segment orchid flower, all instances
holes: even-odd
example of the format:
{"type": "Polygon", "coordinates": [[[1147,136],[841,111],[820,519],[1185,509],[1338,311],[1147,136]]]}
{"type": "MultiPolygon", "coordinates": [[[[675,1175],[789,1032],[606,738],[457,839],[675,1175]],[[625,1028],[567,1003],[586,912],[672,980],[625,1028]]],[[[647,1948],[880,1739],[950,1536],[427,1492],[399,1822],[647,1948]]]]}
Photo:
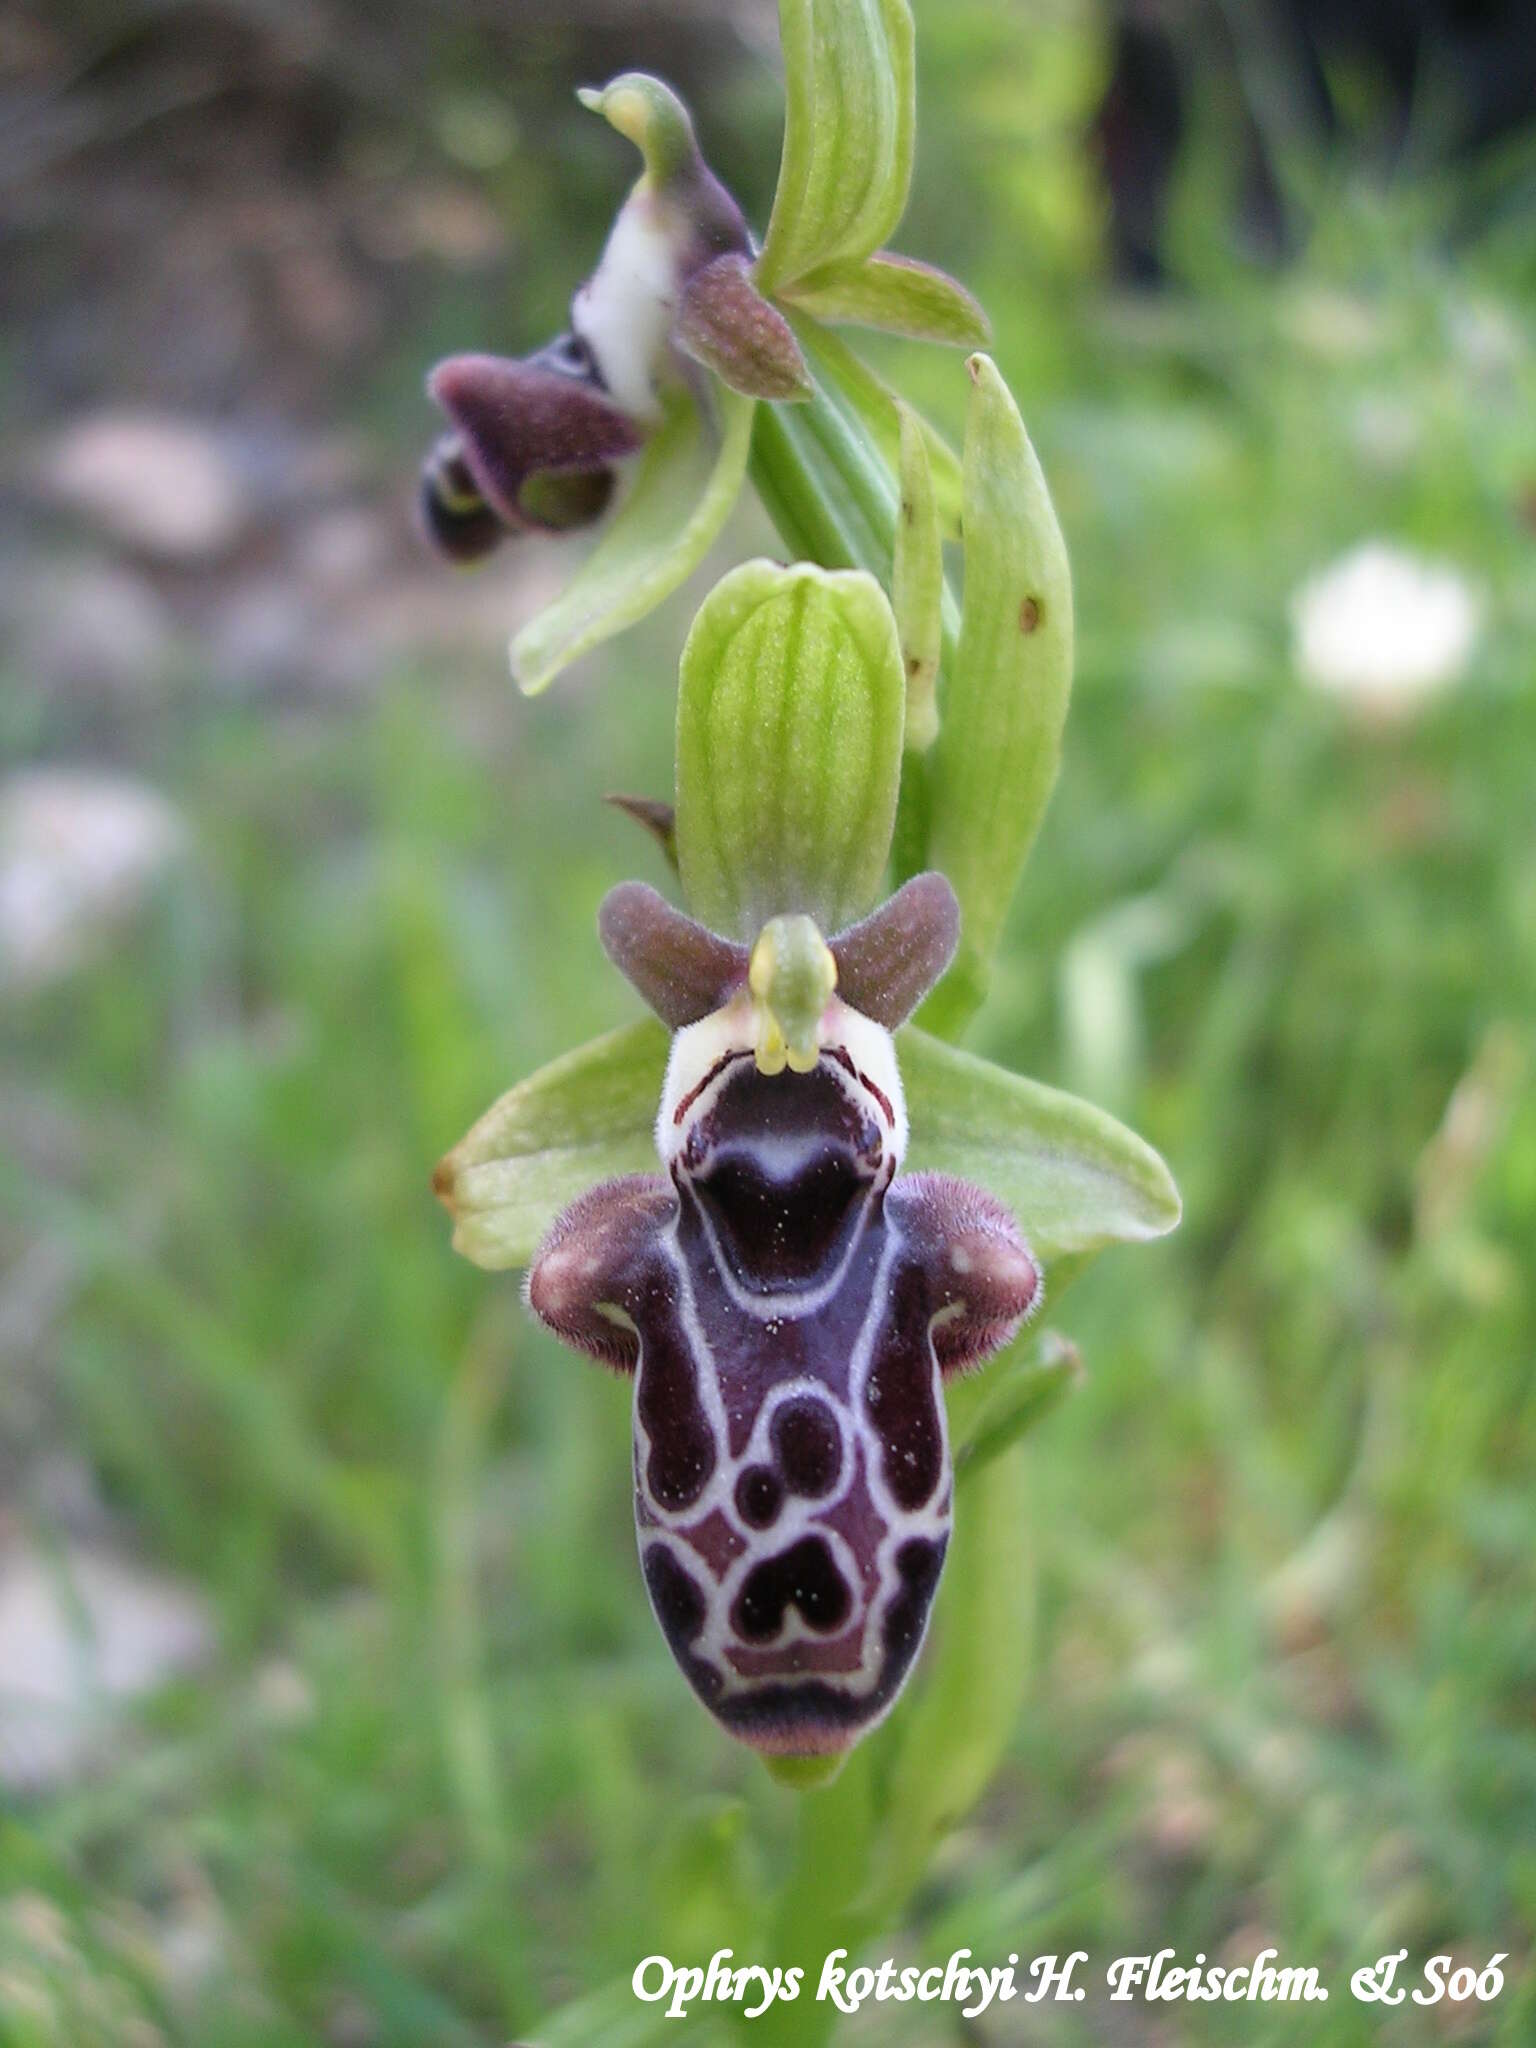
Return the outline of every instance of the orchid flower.
{"type": "Polygon", "coordinates": [[[672,844],[689,916],[638,882],[612,890],[599,917],[602,944],[655,1013],[547,1066],[500,1100],[437,1169],[459,1250],[485,1267],[529,1266],[528,1305],[565,1341],[634,1377],[636,1522],[644,1575],[658,1621],[695,1693],[730,1733],[796,1768],[840,1754],[889,1712],[918,1651],[948,1550],[957,1491],[943,1383],[1010,1342],[1049,1287],[1104,1244],[1159,1235],[1178,1219],[1177,1193],[1160,1158],[1108,1114],[951,1048],[907,1021],[956,952],[961,906],[942,874],[918,875],[876,908],[895,827],[907,685],[896,618],[869,574],[755,561],[724,577],[696,617],[681,658],[672,844]]]}
{"type": "MultiPolygon", "coordinates": [[[[829,328],[845,321],[970,348],[987,341],[987,321],[976,301],[946,274],[883,249],[906,207],[914,144],[913,30],[906,0],[849,7],[823,0],[781,0],[788,105],[778,191],[760,250],[736,202],[703,160],[687,107],[662,80],[633,71],[579,97],[640,149],[643,171],[618,213],[596,269],[572,299],[569,331],[524,360],[469,353],[439,363],[427,382],[450,427],[427,462],[421,499],[427,533],[450,560],[477,562],[510,534],[574,531],[607,514],[624,466],[640,458],[605,533],[560,595],[513,637],[511,666],[525,692],[538,692],[569,662],[645,615],[693,571],[721,529],[749,469],[788,546],[832,566],[865,566],[888,582],[895,537],[901,410],[895,397],[829,328]]],[[[947,530],[953,532],[960,474],[951,450],[925,425],[922,434],[947,530]]]]}

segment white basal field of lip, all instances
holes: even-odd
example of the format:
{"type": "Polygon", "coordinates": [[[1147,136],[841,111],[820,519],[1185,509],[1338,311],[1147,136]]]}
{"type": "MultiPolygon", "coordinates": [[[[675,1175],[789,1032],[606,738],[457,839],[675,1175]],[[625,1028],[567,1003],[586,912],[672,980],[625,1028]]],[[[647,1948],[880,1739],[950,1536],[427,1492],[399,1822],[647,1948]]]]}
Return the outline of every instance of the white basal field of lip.
{"type": "Polygon", "coordinates": [[[672,363],[670,332],[677,304],[678,239],[653,196],[639,193],[628,200],[616,220],[596,272],[576,293],[571,306],[572,329],[588,348],[609,394],[620,407],[647,424],[656,424],[662,413],[658,387],[667,377],[672,363]]]}

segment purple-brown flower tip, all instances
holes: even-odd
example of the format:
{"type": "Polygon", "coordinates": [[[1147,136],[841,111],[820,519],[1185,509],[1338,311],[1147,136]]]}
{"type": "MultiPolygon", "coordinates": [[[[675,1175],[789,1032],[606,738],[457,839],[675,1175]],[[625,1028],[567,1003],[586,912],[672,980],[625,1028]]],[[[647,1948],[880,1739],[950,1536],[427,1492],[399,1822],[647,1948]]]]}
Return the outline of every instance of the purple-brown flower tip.
{"type": "Polygon", "coordinates": [[[456,436],[449,435],[440,440],[424,464],[419,495],[420,515],[429,541],[450,561],[467,565],[483,559],[499,545],[508,529],[485,501],[464,458],[463,449],[456,436]]]}
{"type": "Polygon", "coordinates": [[[429,536],[453,560],[473,560],[487,553],[504,531],[566,531],[592,522],[605,509],[613,488],[613,465],[642,446],[643,430],[606,395],[579,343],[564,341],[524,361],[471,353],[446,359],[429,374],[428,392],[448,415],[455,433],[434,452],[423,479],[423,510],[429,536]]]}

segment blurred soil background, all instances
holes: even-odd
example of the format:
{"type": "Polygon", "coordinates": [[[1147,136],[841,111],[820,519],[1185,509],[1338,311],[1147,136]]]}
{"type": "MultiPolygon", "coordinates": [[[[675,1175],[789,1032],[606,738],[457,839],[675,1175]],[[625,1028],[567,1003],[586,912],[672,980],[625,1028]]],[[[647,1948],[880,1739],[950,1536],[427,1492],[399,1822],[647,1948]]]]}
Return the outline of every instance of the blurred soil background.
{"type": "MultiPolygon", "coordinates": [[[[504,642],[574,556],[529,544],[463,576],[428,557],[413,524],[428,364],[461,347],[523,352],[559,328],[634,166],[571,89],[633,65],[662,71],[693,101],[708,156],[762,226],[778,161],[777,24],[764,0],[8,5],[0,31],[0,2039],[19,2048],[337,2048],[638,2039],[623,1985],[643,1954],[706,1955],[783,1865],[793,1806],[687,1699],[645,1606],[630,1530],[626,1392],[533,1332],[515,1291],[455,1261],[427,1185],[433,1160],[511,1079],[633,1011],[592,935],[601,893],[658,859],[599,792],[668,790],[676,648],[708,575],[773,538],[745,505],[711,569],[656,617],[527,705],[509,683],[504,642]]],[[[998,2008],[964,2037],[992,2043],[1357,2043],[1346,1973],[1388,1950],[1508,1958],[1509,1992],[1488,2011],[1398,2009],[1381,2037],[1406,2045],[1536,2037],[1536,208],[1536,129],[1517,9],[1378,8],[1417,54],[1296,25],[1308,10],[919,0],[920,159],[901,246],[956,270],[983,298],[1074,548],[1081,662],[1064,772],[975,1044],[1123,1113],[1170,1158],[1187,1204],[1173,1241],[1105,1259],[1054,1311],[1085,1357],[1084,1385],[1035,1442],[1032,1682],[1006,1772],[948,1844],[891,1953],[1157,1950],[1319,1963],[1336,1996],[1235,2030],[1228,2007],[998,2008]]],[[[966,380],[943,351],[871,348],[955,432],[966,380]]],[[[881,2008],[850,2039],[932,2043],[931,2015],[881,2008]]]]}

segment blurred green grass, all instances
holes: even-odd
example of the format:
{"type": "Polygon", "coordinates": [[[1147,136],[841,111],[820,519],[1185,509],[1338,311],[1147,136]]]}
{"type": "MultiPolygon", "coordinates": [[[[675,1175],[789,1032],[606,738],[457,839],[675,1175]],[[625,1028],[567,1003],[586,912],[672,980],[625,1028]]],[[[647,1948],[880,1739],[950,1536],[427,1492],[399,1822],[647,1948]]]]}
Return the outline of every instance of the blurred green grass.
{"type": "MultiPolygon", "coordinates": [[[[924,156],[911,245],[959,267],[985,299],[1074,549],[1082,654],[1063,779],[1016,907],[1000,985],[972,1041],[1014,1067],[1094,1093],[1153,1138],[1181,1179],[1187,1222],[1166,1246],[1108,1257],[1059,1306],[1089,1378],[1032,1446],[1034,1679],[1006,1773],[930,1874],[893,1949],[1248,1954],[1268,1940],[1336,1985],[1331,2007],[1271,2011],[1237,2034],[1224,2010],[1124,2008],[1127,2040],[1354,2043],[1364,2023],[1342,1993],[1349,1971],[1387,1950],[1511,1955],[1512,1990],[1456,2039],[1530,2040],[1536,1887],[1536,805],[1534,280],[1522,241],[1503,226],[1447,251],[1456,190],[1319,188],[1307,254],[1288,272],[1256,275],[1227,254],[1196,168],[1175,225],[1193,287],[1147,308],[1114,302],[1091,275],[1092,188],[1068,144],[1095,60],[1070,21],[1024,48],[998,11],[967,7],[924,35],[924,156]],[[1402,732],[1363,732],[1290,675],[1285,606],[1304,575],[1371,532],[1449,557],[1487,592],[1488,627],[1467,684],[1402,732]]],[[[20,2043],[497,2043],[627,1974],[643,1954],[705,1952],[786,1859],[793,1807],[688,1701],[643,1602],[629,1518],[627,1393],[535,1333],[508,1281],[462,1269],[426,1187],[434,1158],[510,1079],[632,1010],[592,937],[604,888],[656,861],[598,791],[666,789],[680,603],[532,708],[514,700],[496,646],[458,675],[400,669],[361,708],[239,706],[191,675],[134,738],[136,760],[190,817],[196,854],[129,951],[5,1015],[4,1075],[85,1138],[80,1171],[48,1182],[0,1166],[9,1218],[65,1243],[83,1278],[55,1360],[75,1430],[147,1549],[200,1583],[220,1621],[217,1670],[157,1699],[114,1770],[0,1820],[0,2037],[20,2043]],[[217,1929],[205,1971],[167,1968],[166,1927],[217,1929]]],[[[358,408],[408,461],[422,422],[387,368],[358,408]]],[[[989,2039],[1087,2043],[1100,2017],[1001,2014],[989,2039]]],[[[11,676],[7,729],[46,756],[52,713],[11,676]]],[[[939,411],[957,416],[959,368],[935,354],[914,369],[939,411]]],[[[930,2041],[928,2023],[883,2011],[851,2037],[930,2041]]],[[[1394,2043],[1445,2039],[1438,2013],[1397,2012],[1394,2043]]],[[[748,514],[728,554],[764,540],[748,514]]]]}

